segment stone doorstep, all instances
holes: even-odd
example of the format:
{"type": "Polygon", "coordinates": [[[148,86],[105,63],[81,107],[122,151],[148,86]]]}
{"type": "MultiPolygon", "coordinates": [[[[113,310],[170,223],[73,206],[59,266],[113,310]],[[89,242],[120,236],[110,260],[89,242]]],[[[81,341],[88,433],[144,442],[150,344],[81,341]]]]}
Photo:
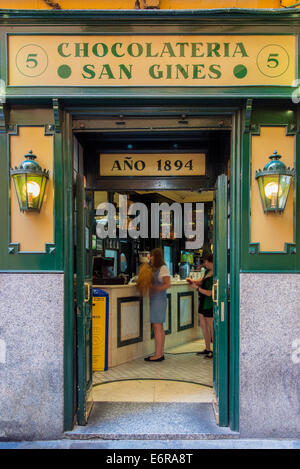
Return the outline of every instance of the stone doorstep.
{"type": "Polygon", "coordinates": [[[77,426],[71,431],[65,432],[65,438],[76,440],[100,439],[105,440],[208,440],[240,438],[240,433],[231,431],[228,427],[218,427],[211,403],[152,403],[122,402],[96,402],[93,408],[86,426],[77,426]]]}

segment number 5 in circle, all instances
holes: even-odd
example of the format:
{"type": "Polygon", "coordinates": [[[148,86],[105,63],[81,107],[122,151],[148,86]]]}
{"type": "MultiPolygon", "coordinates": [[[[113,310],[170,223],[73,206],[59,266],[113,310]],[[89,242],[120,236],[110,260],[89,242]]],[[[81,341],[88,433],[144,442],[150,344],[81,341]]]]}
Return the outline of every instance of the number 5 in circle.
{"type": "Polygon", "coordinates": [[[44,73],[48,66],[48,56],[46,52],[42,47],[37,44],[27,44],[19,49],[16,55],[16,59],[15,60],[17,69],[23,76],[30,77],[38,77],[44,73]]]}
{"type": "Polygon", "coordinates": [[[288,70],[290,63],[290,58],[289,54],[285,48],[280,45],[276,44],[269,44],[263,47],[258,54],[256,60],[257,66],[261,74],[268,77],[273,78],[280,77],[285,74],[288,70]]]}

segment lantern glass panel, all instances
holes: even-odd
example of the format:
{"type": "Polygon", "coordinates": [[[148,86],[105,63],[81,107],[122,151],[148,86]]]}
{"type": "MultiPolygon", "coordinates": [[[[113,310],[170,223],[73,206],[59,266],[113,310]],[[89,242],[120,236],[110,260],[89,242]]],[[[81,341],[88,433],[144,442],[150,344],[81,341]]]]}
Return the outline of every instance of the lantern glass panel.
{"type": "Polygon", "coordinates": [[[264,177],[262,176],[257,179],[257,180],[259,188],[260,195],[263,208],[263,209],[265,213],[266,207],[266,205],[264,193],[264,177]]]}
{"type": "Polygon", "coordinates": [[[276,210],[278,206],[278,199],[282,194],[282,190],[279,184],[279,174],[270,174],[260,177],[258,181],[260,193],[263,205],[264,211],[269,211],[276,210]]]}
{"type": "Polygon", "coordinates": [[[41,192],[41,188],[42,176],[38,176],[30,174],[28,174],[26,183],[22,186],[22,191],[25,197],[27,192],[27,196],[28,210],[39,210],[39,204],[41,192]]]}
{"type": "Polygon", "coordinates": [[[270,211],[274,210],[274,211],[278,209],[278,201],[281,196],[282,198],[282,189],[279,183],[279,175],[263,175],[263,193],[262,195],[264,199],[265,203],[264,210],[270,210],[270,211]]]}
{"type": "Polygon", "coordinates": [[[27,210],[27,201],[26,192],[24,195],[23,189],[24,185],[26,186],[27,175],[25,174],[18,174],[13,177],[14,185],[16,190],[19,206],[21,211],[23,210],[27,210]]]}
{"type": "Polygon", "coordinates": [[[46,176],[43,175],[41,178],[41,186],[40,190],[39,205],[39,209],[40,211],[43,202],[47,180],[46,176]]]}

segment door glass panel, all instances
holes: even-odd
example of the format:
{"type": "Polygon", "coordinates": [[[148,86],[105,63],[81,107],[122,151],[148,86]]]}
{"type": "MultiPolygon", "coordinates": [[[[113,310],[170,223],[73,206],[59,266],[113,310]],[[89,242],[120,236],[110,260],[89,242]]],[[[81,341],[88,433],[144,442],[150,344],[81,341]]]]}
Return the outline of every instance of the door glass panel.
{"type": "Polygon", "coordinates": [[[228,302],[228,210],[227,193],[228,193],[227,178],[225,175],[220,175],[218,179],[217,191],[214,203],[214,296],[213,294],[214,305],[214,371],[213,375],[214,381],[215,405],[218,422],[220,426],[228,426],[228,331],[228,317],[229,313],[228,302]]]}

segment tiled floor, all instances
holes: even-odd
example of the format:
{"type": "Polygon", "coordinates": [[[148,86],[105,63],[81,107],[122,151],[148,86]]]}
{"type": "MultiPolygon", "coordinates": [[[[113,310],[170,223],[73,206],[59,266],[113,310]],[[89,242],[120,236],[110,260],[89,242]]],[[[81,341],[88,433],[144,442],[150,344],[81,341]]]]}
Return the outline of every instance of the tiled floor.
{"type": "Polygon", "coordinates": [[[130,362],[110,369],[104,372],[96,372],[93,379],[94,385],[93,393],[94,401],[105,402],[212,402],[212,360],[196,355],[196,352],[204,348],[203,340],[197,340],[165,351],[165,361],[156,363],[149,363],[140,358],[130,362]]]}
{"type": "Polygon", "coordinates": [[[131,381],[121,381],[103,384],[94,387],[93,392],[93,398],[95,402],[166,402],[212,402],[212,388],[190,383],[174,381],[160,380],[133,380],[131,381]]]}

